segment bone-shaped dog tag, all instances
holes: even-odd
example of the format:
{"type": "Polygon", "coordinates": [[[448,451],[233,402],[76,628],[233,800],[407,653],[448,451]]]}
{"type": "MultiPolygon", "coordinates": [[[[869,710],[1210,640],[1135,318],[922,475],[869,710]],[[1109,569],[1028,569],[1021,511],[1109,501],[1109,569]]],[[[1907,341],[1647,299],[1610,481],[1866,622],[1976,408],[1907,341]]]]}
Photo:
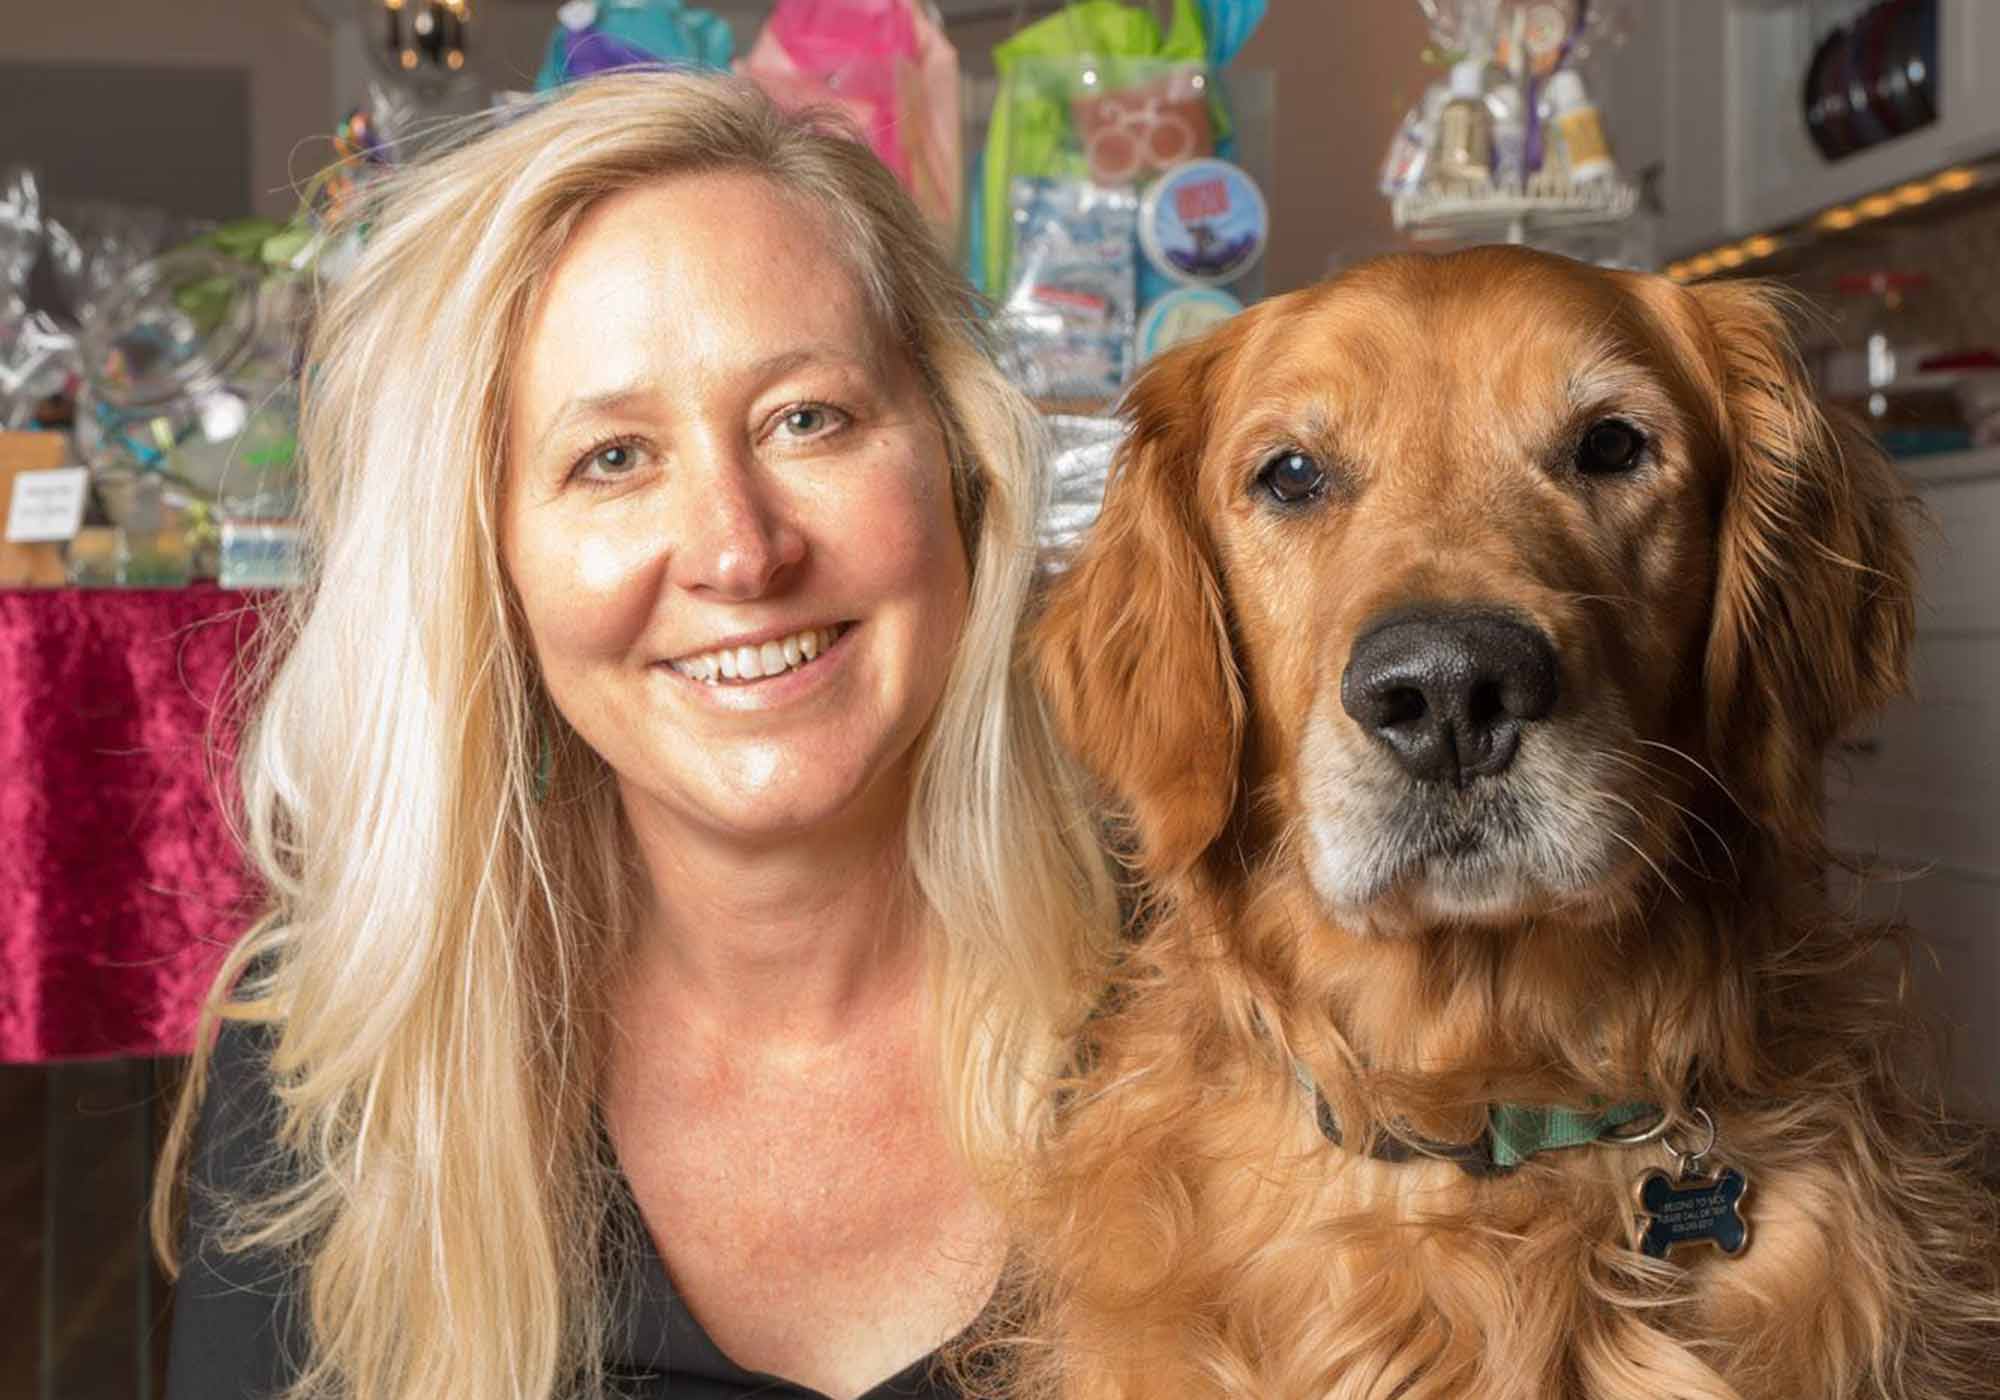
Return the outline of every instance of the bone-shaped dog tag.
{"type": "Polygon", "coordinates": [[[1725,1168],[1715,1176],[1676,1179],[1660,1169],[1649,1170],[1636,1184],[1636,1195],[1642,1215],[1636,1246],[1649,1257],[1664,1259],[1675,1249],[1712,1244],[1731,1257],[1740,1255],[1749,1242],[1749,1225],[1740,1208],[1749,1184],[1744,1176],[1734,1168],[1725,1168]]]}

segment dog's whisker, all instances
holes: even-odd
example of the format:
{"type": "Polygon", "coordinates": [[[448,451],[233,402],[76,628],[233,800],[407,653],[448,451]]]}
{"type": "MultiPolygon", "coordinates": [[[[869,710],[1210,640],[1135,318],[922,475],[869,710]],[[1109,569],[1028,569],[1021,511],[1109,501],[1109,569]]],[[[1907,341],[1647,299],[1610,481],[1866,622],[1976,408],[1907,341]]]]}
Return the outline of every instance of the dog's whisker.
{"type": "Polygon", "coordinates": [[[1747,817],[1751,815],[1749,811],[1732,790],[1714,771],[1698,759],[1673,745],[1648,739],[1638,739],[1638,743],[1645,746],[1660,749],[1685,761],[1706,777],[1747,817]]]}
{"type": "Polygon", "coordinates": [[[1642,755],[1616,749],[1600,750],[1603,757],[1637,774],[1648,783],[1647,794],[1651,795],[1657,790],[1651,785],[1653,780],[1677,781],[1677,775],[1664,765],[1651,760],[1642,755]]]}
{"type": "MultiPolygon", "coordinates": [[[[1660,864],[1639,845],[1621,832],[1611,828],[1607,834],[1628,848],[1648,866],[1662,883],[1677,899],[1682,897],[1681,892],[1660,864]]],[[[1632,805],[1613,795],[1599,790],[1593,790],[1593,796],[1602,799],[1607,799],[1628,807],[1632,805]]]]}
{"type": "MultiPolygon", "coordinates": [[[[1730,844],[1715,826],[1690,808],[1662,794],[1655,795],[1682,815],[1681,825],[1684,831],[1689,820],[1695,823],[1705,830],[1729,862],[1732,879],[1738,882],[1742,880],[1742,872],[1730,844]]],[[[1690,833],[1690,845],[1700,849],[1693,841],[1690,833]]],[[[1704,875],[1706,868],[1704,861],[1704,875]]]]}
{"type": "MultiPolygon", "coordinates": [[[[1694,810],[1649,784],[1641,795],[1644,800],[1656,801],[1678,813],[1677,825],[1685,838],[1687,849],[1703,856],[1699,866],[1678,853],[1673,858],[1708,881],[1718,878],[1709,870],[1703,849],[1704,844],[1697,839],[1689,823],[1697,824],[1721,851],[1729,862],[1732,878],[1740,881],[1742,873],[1731,845],[1713,824],[1694,810]]],[[[1663,769],[1640,756],[1617,750],[1604,750],[1602,757],[1639,774],[1666,773],[1663,769]]]]}
{"type": "Polygon", "coordinates": [[[1692,835],[1684,818],[1676,813],[1664,813],[1658,818],[1651,816],[1632,802],[1614,793],[1603,793],[1602,796],[1632,812],[1640,834],[1654,842],[1654,853],[1669,866],[1683,869],[1703,880],[1712,882],[1714,878],[1704,861],[1700,863],[1690,859],[1689,852],[1695,849],[1692,835]]]}
{"type": "Polygon", "coordinates": [[[1620,765],[1639,775],[1647,784],[1647,795],[1652,796],[1660,790],[1655,783],[1678,785],[1685,780],[1671,768],[1639,754],[1617,749],[1602,750],[1603,757],[1620,765]]]}
{"type": "Polygon", "coordinates": [[[1639,608],[1644,606],[1642,600],[1630,596],[1579,592],[1558,594],[1565,601],[1584,603],[1596,602],[1607,603],[1622,608],[1639,608]]]}

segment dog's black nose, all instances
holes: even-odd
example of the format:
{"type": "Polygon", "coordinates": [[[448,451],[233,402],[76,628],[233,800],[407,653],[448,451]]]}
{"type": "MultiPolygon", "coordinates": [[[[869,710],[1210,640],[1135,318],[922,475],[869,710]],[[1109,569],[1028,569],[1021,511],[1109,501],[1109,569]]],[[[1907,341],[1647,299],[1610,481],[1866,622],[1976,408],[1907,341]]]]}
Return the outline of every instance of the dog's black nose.
{"type": "Polygon", "coordinates": [[[1558,669],[1554,650],[1542,631],[1491,612],[1452,609],[1399,614],[1367,630],[1354,646],[1340,687],[1343,707],[1367,733],[1386,746],[1415,779],[1459,783],[1503,772],[1514,759],[1523,725],[1549,715],[1557,701],[1558,669]]]}

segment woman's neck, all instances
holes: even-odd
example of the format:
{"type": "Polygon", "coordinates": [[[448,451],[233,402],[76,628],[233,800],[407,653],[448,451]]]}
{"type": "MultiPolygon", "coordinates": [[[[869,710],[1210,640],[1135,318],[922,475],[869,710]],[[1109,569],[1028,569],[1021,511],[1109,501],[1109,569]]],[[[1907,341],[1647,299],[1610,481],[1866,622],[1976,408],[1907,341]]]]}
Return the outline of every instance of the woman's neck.
{"type": "Polygon", "coordinates": [[[645,1001],[681,1024],[684,1032],[773,1048],[825,1046],[909,1011],[923,964],[921,904],[910,884],[899,805],[885,813],[857,813],[854,820],[775,843],[750,843],[690,830],[636,801],[627,806],[652,891],[633,941],[628,973],[645,1001]]]}

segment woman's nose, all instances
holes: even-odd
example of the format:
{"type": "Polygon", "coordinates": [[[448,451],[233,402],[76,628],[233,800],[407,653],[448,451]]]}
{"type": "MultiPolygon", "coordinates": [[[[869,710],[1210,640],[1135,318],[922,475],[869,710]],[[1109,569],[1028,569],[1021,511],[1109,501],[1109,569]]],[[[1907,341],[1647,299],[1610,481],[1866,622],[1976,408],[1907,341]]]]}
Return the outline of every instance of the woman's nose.
{"type": "Polygon", "coordinates": [[[805,557],[805,538],[767,483],[759,481],[753,465],[731,463],[701,475],[701,484],[680,498],[679,542],[672,561],[673,580],[683,588],[731,598],[754,598],[773,590],[805,557]]]}

